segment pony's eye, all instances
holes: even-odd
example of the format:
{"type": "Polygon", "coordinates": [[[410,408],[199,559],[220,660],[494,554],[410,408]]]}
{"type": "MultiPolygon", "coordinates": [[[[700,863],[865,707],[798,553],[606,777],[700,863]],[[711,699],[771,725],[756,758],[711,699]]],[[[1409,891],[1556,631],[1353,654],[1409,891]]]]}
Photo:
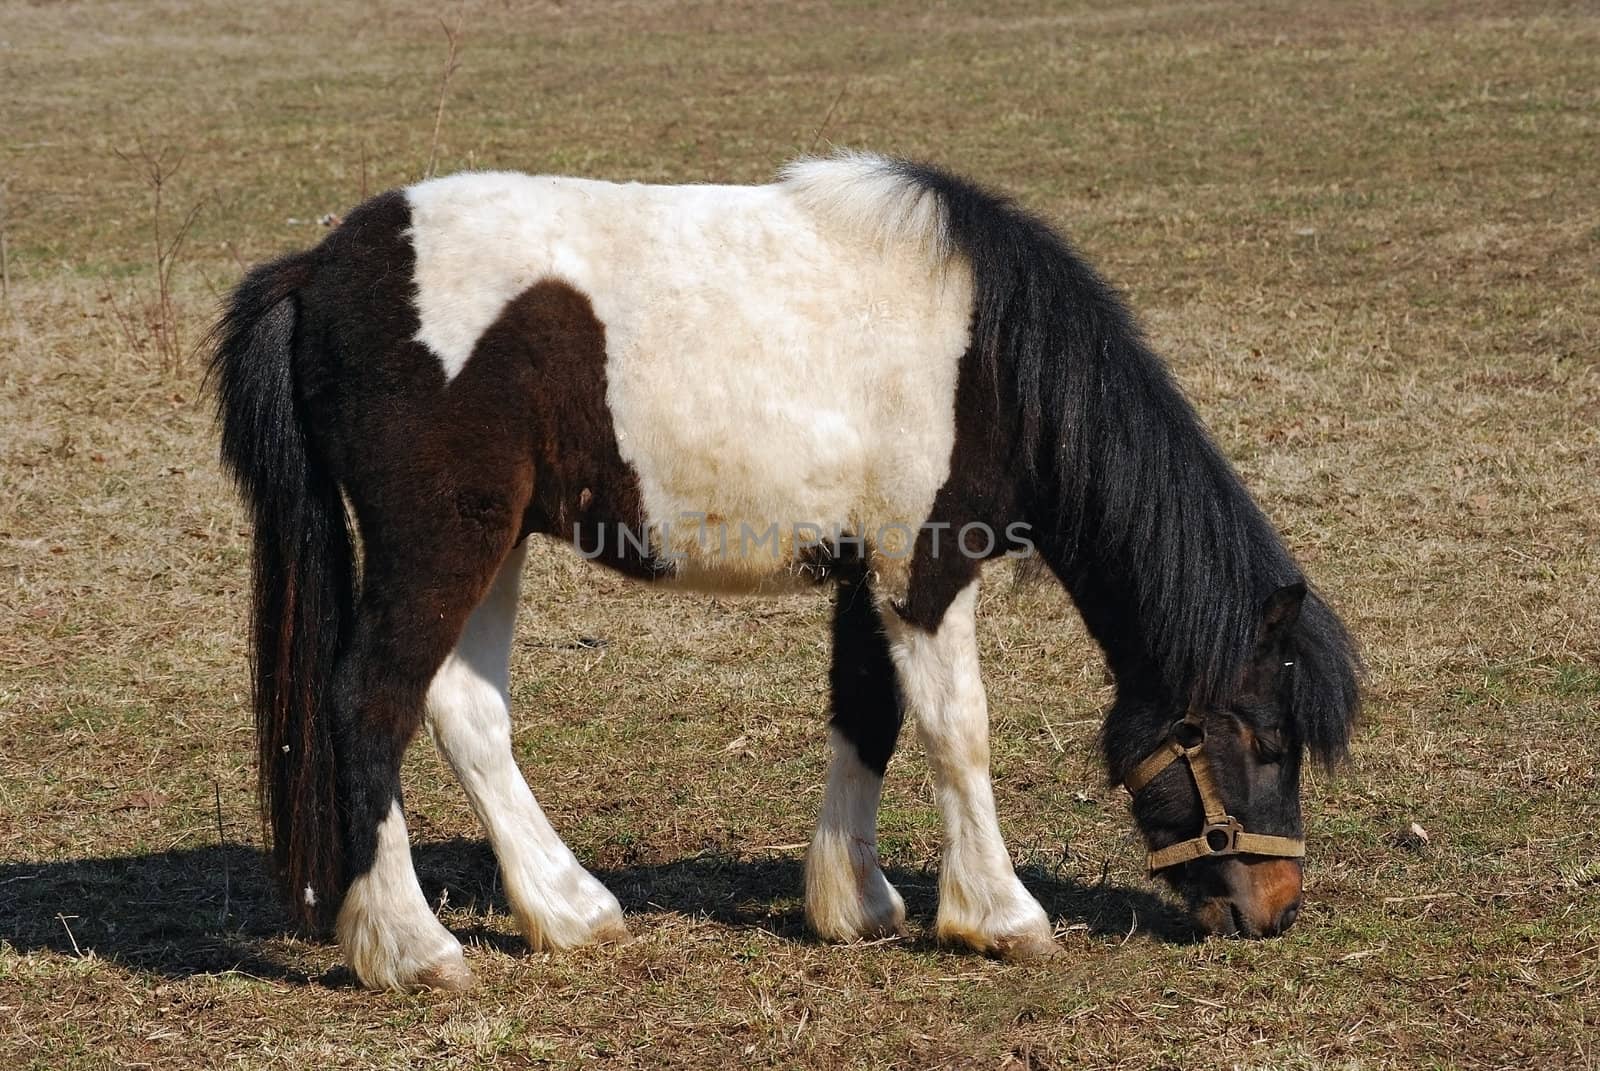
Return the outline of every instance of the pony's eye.
{"type": "Polygon", "coordinates": [[[1268,764],[1274,764],[1282,761],[1283,755],[1281,742],[1275,734],[1257,732],[1253,734],[1253,745],[1256,753],[1261,762],[1268,764]]]}

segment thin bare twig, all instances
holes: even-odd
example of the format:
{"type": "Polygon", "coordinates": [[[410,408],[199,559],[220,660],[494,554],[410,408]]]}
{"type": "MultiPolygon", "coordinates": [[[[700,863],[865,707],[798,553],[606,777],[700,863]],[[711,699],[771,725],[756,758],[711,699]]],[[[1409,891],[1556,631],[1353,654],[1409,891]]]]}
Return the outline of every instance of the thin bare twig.
{"type": "Polygon", "coordinates": [[[177,370],[183,356],[180,332],[181,325],[174,309],[172,293],[172,273],[181,249],[189,234],[202,206],[198,201],[189,210],[175,232],[168,246],[165,257],[159,262],[159,276],[158,280],[163,322],[166,327],[167,359],[173,370],[177,370]]]}
{"type": "Polygon", "coordinates": [[[220,783],[214,779],[215,814],[217,826],[219,848],[222,852],[224,885],[224,897],[219,919],[219,925],[225,925],[228,917],[231,898],[231,875],[227,855],[220,795],[220,783]]]}
{"type": "Polygon", "coordinates": [[[138,326],[137,306],[139,302],[136,294],[129,294],[130,304],[125,308],[114,290],[106,289],[103,300],[110,306],[113,321],[116,325],[129,351],[136,354],[142,354],[148,343],[138,326]]]}
{"type": "Polygon", "coordinates": [[[7,229],[8,217],[8,187],[0,182],[0,300],[9,303],[10,293],[10,282],[7,229]]]}
{"type": "Polygon", "coordinates": [[[61,923],[68,936],[74,951],[75,956],[81,959],[83,955],[74,934],[68,923],[68,918],[77,918],[78,916],[66,916],[62,913],[58,913],[57,918],[61,923]]]}
{"type": "Polygon", "coordinates": [[[1041,707],[1041,717],[1055,748],[1058,753],[1064,753],[1064,748],[1048,716],[1041,707]]]}
{"type": "Polygon", "coordinates": [[[848,83],[841,83],[838,91],[817,128],[806,151],[807,155],[814,151],[818,143],[822,138],[834,114],[846,91],[848,83]]]}
{"type": "Polygon", "coordinates": [[[184,156],[167,145],[155,151],[139,138],[132,153],[113,150],[119,159],[142,172],[151,195],[151,230],[157,295],[145,308],[148,327],[163,369],[170,372],[179,371],[184,354],[179,320],[172,291],[173,273],[188,235],[203,205],[203,201],[193,204],[170,237],[164,233],[163,226],[166,188],[183,164],[184,156]]]}
{"type": "Polygon", "coordinates": [[[225,250],[238,268],[242,274],[247,272],[250,267],[240,254],[237,248],[231,240],[225,240],[222,244],[225,250]]]}
{"type": "Polygon", "coordinates": [[[432,177],[436,168],[443,113],[448,87],[453,76],[461,64],[458,60],[461,28],[464,21],[464,2],[457,5],[456,23],[453,28],[442,16],[438,19],[447,41],[447,55],[441,76],[428,162],[424,177],[432,177]]]}

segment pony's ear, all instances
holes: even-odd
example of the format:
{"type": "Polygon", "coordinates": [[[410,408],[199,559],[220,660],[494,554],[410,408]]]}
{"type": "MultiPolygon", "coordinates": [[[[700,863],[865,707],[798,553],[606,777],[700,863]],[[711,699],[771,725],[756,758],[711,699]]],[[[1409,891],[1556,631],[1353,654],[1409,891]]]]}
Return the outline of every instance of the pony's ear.
{"type": "Polygon", "coordinates": [[[1242,691],[1264,696],[1275,694],[1286,662],[1290,639],[1299,620],[1307,593],[1307,587],[1302,581],[1276,589],[1263,603],[1254,651],[1242,674],[1240,685],[1242,691]]]}
{"type": "Polygon", "coordinates": [[[1288,636],[1298,622],[1307,591],[1307,585],[1302,581],[1298,581],[1275,590],[1264,602],[1258,634],[1258,649],[1276,648],[1281,641],[1288,636]]]}

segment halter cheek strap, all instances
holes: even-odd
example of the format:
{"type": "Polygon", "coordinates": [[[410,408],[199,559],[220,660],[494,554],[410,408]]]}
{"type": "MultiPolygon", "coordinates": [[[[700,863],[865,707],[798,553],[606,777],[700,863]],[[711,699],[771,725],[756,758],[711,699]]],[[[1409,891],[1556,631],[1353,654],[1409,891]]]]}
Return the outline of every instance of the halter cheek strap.
{"type": "Polygon", "coordinates": [[[1199,835],[1148,853],[1148,867],[1151,873],[1203,857],[1248,854],[1292,858],[1304,857],[1305,843],[1303,839],[1251,833],[1226,811],[1208,758],[1205,753],[1203,722],[1197,713],[1191,712],[1178,722],[1157,751],[1146,758],[1127,775],[1124,785],[1134,797],[1171,764],[1181,759],[1185,761],[1199,795],[1204,813],[1204,825],[1199,835]]]}

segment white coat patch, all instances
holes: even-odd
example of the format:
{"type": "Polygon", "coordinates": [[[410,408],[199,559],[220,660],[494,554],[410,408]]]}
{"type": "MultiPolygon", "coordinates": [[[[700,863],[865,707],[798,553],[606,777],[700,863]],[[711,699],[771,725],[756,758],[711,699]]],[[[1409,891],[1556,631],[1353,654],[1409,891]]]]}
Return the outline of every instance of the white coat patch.
{"type": "Polygon", "coordinates": [[[621,454],[638,475],[646,522],[658,553],[678,559],[677,577],[689,585],[752,590],[784,581],[810,532],[864,534],[881,550],[873,564],[891,594],[905,576],[909,545],[882,552],[922,523],[948,473],[955,432],[954,397],[960,359],[967,347],[974,292],[969,265],[947,252],[934,199],[873,156],[799,163],[777,184],[757,187],[629,185],[504,173],[474,173],[431,181],[408,189],[416,263],[417,338],[437,356],[447,377],[460,373],[478,339],[514,297],[541,280],[562,281],[588,296],[607,333],[607,398],[621,454]]]}

